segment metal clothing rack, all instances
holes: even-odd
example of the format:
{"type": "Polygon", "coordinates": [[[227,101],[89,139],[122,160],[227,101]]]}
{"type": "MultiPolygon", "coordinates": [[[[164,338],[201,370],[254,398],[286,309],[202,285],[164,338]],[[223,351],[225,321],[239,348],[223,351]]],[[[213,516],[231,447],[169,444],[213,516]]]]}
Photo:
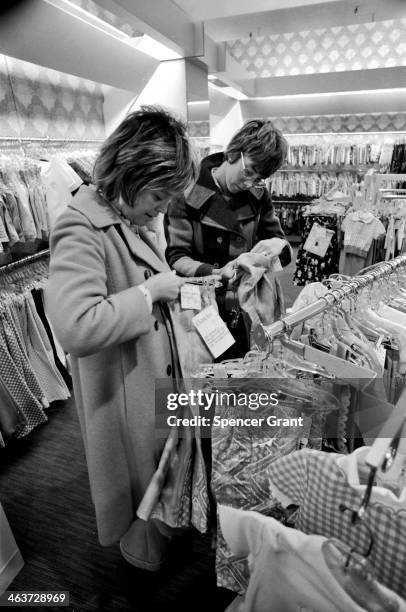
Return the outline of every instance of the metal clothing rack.
{"type": "Polygon", "coordinates": [[[312,199],[306,200],[293,200],[295,199],[289,200],[279,200],[275,199],[275,195],[273,198],[272,196],[272,202],[274,206],[278,204],[292,204],[294,205],[299,204],[303,204],[307,205],[312,203],[313,199],[315,199],[316,199],[316,196],[312,199]]]}
{"type": "Polygon", "coordinates": [[[49,257],[50,253],[50,249],[43,249],[43,250],[28,256],[22,258],[16,261],[0,266],[0,274],[7,274],[12,272],[18,269],[36,262],[49,257]]]}
{"type": "Polygon", "coordinates": [[[315,302],[294,313],[288,315],[282,319],[267,326],[258,325],[253,331],[254,340],[260,348],[264,348],[275,338],[289,332],[292,328],[308,319],[318,315],[337,304],[345,298],[352,294],[357,293],[375,281],[391,274],[400,267],[406,266],[406,255],[401,255],[390,261],[386,262],[380,262],[367,269],[365,273],[354,277],[349,281],[344,281],[340,287],[331,291],[315,302]]]}

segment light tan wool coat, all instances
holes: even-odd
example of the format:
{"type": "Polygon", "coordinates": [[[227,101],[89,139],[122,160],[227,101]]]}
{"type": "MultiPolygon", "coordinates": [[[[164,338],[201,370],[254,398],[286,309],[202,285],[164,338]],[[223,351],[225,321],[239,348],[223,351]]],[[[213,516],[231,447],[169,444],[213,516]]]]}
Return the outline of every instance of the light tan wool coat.
{"type": "Polygon", "coordinates": [[[172,363],[168,335],[159,308],[155,304],[151,316],[144,296],[136,286],[144,282],[150,273],[166,272],[170,269],[154,246],[134,234],[91,187],[82,187],[68,208],[58,220],[51,239],[50,276],[46,292],[49,314],[57,336],[64,348],[72,357],[74,393],[84,440],[93,502],[95,506],[99,539],[102,545],[110,545],[121,537],[136,518],[136,509],[156,467],[163,440],[155,441],[155,379],[166,379],[172,384],[172,363]],[[125,240],[119,234],[117,226],[121,227],[125,240]]]}

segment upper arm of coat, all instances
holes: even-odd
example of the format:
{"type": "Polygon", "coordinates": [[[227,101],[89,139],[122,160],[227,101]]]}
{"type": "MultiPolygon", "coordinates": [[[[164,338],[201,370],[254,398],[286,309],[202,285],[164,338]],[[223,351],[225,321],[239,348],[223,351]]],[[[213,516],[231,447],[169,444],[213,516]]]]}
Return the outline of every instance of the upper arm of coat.
{"type": "Polygon", "coordinates": [[[65,350],[75,356],[81,357],[130,340],[148,332],[153,324],[145,298],[140,290],[135,286],[108,295],[105,245],[103,231],[93,227],[88,219],[77,210],[67,209],[59,218],[51,238],[51,252],[50,273],[46,291],[47,309],[57,336],[65,350]]]}
{"type": "Polygon", "coordinates": [[[193,259],[193,245],[194,235],[193,222],[188,216],[184,196],[171,203],[165,216],[164,223],[167,246],[165,253],[166,258],[170,266],[183,276],[195,276],[197,270],[204,262],[193,259]]]}

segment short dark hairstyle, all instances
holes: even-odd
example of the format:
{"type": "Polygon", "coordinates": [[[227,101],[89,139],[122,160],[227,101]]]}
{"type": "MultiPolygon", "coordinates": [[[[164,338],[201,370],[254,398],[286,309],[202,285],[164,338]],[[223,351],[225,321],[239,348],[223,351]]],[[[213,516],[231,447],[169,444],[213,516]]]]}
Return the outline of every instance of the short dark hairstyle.
{"type": "Polygon", "coordinates": [[[184,123],[168,111],[158,106],[142,106],[140,109],[128,115],[104,142],[95,163],[94,172],[94,183],[105,198],[112,202],[118,201],[121,196],[125,203],[132,206],[140,192],[146,189],[160,190],[177,193],[183,192],[196,177],[196,166],[184,123]]]}
{"type": "Polygon", "coordinates": [[[225,159],[231,163],[235,163],[240,157],[241,153],[245,154],[251,158],[256,172],[263,178],[267,178],[281,167],[286,157],[288,147],[288,143],[282,134],[273,124],[270,120],[251,120],[246,123],[232,138],[225,151],[225,159]]]}

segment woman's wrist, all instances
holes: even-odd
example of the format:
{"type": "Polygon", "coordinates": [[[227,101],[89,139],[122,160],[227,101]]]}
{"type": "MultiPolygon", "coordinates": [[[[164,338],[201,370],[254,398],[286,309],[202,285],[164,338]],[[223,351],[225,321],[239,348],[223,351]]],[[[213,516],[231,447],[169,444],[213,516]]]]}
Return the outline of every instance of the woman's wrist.
{"type": "Polygon", "coordinates": [[[143,294],[146,300],[149,310],[150,313],[152,313],[153,305],[153,298],[150,290],[143,284],[137,286],[143,294]]]}

